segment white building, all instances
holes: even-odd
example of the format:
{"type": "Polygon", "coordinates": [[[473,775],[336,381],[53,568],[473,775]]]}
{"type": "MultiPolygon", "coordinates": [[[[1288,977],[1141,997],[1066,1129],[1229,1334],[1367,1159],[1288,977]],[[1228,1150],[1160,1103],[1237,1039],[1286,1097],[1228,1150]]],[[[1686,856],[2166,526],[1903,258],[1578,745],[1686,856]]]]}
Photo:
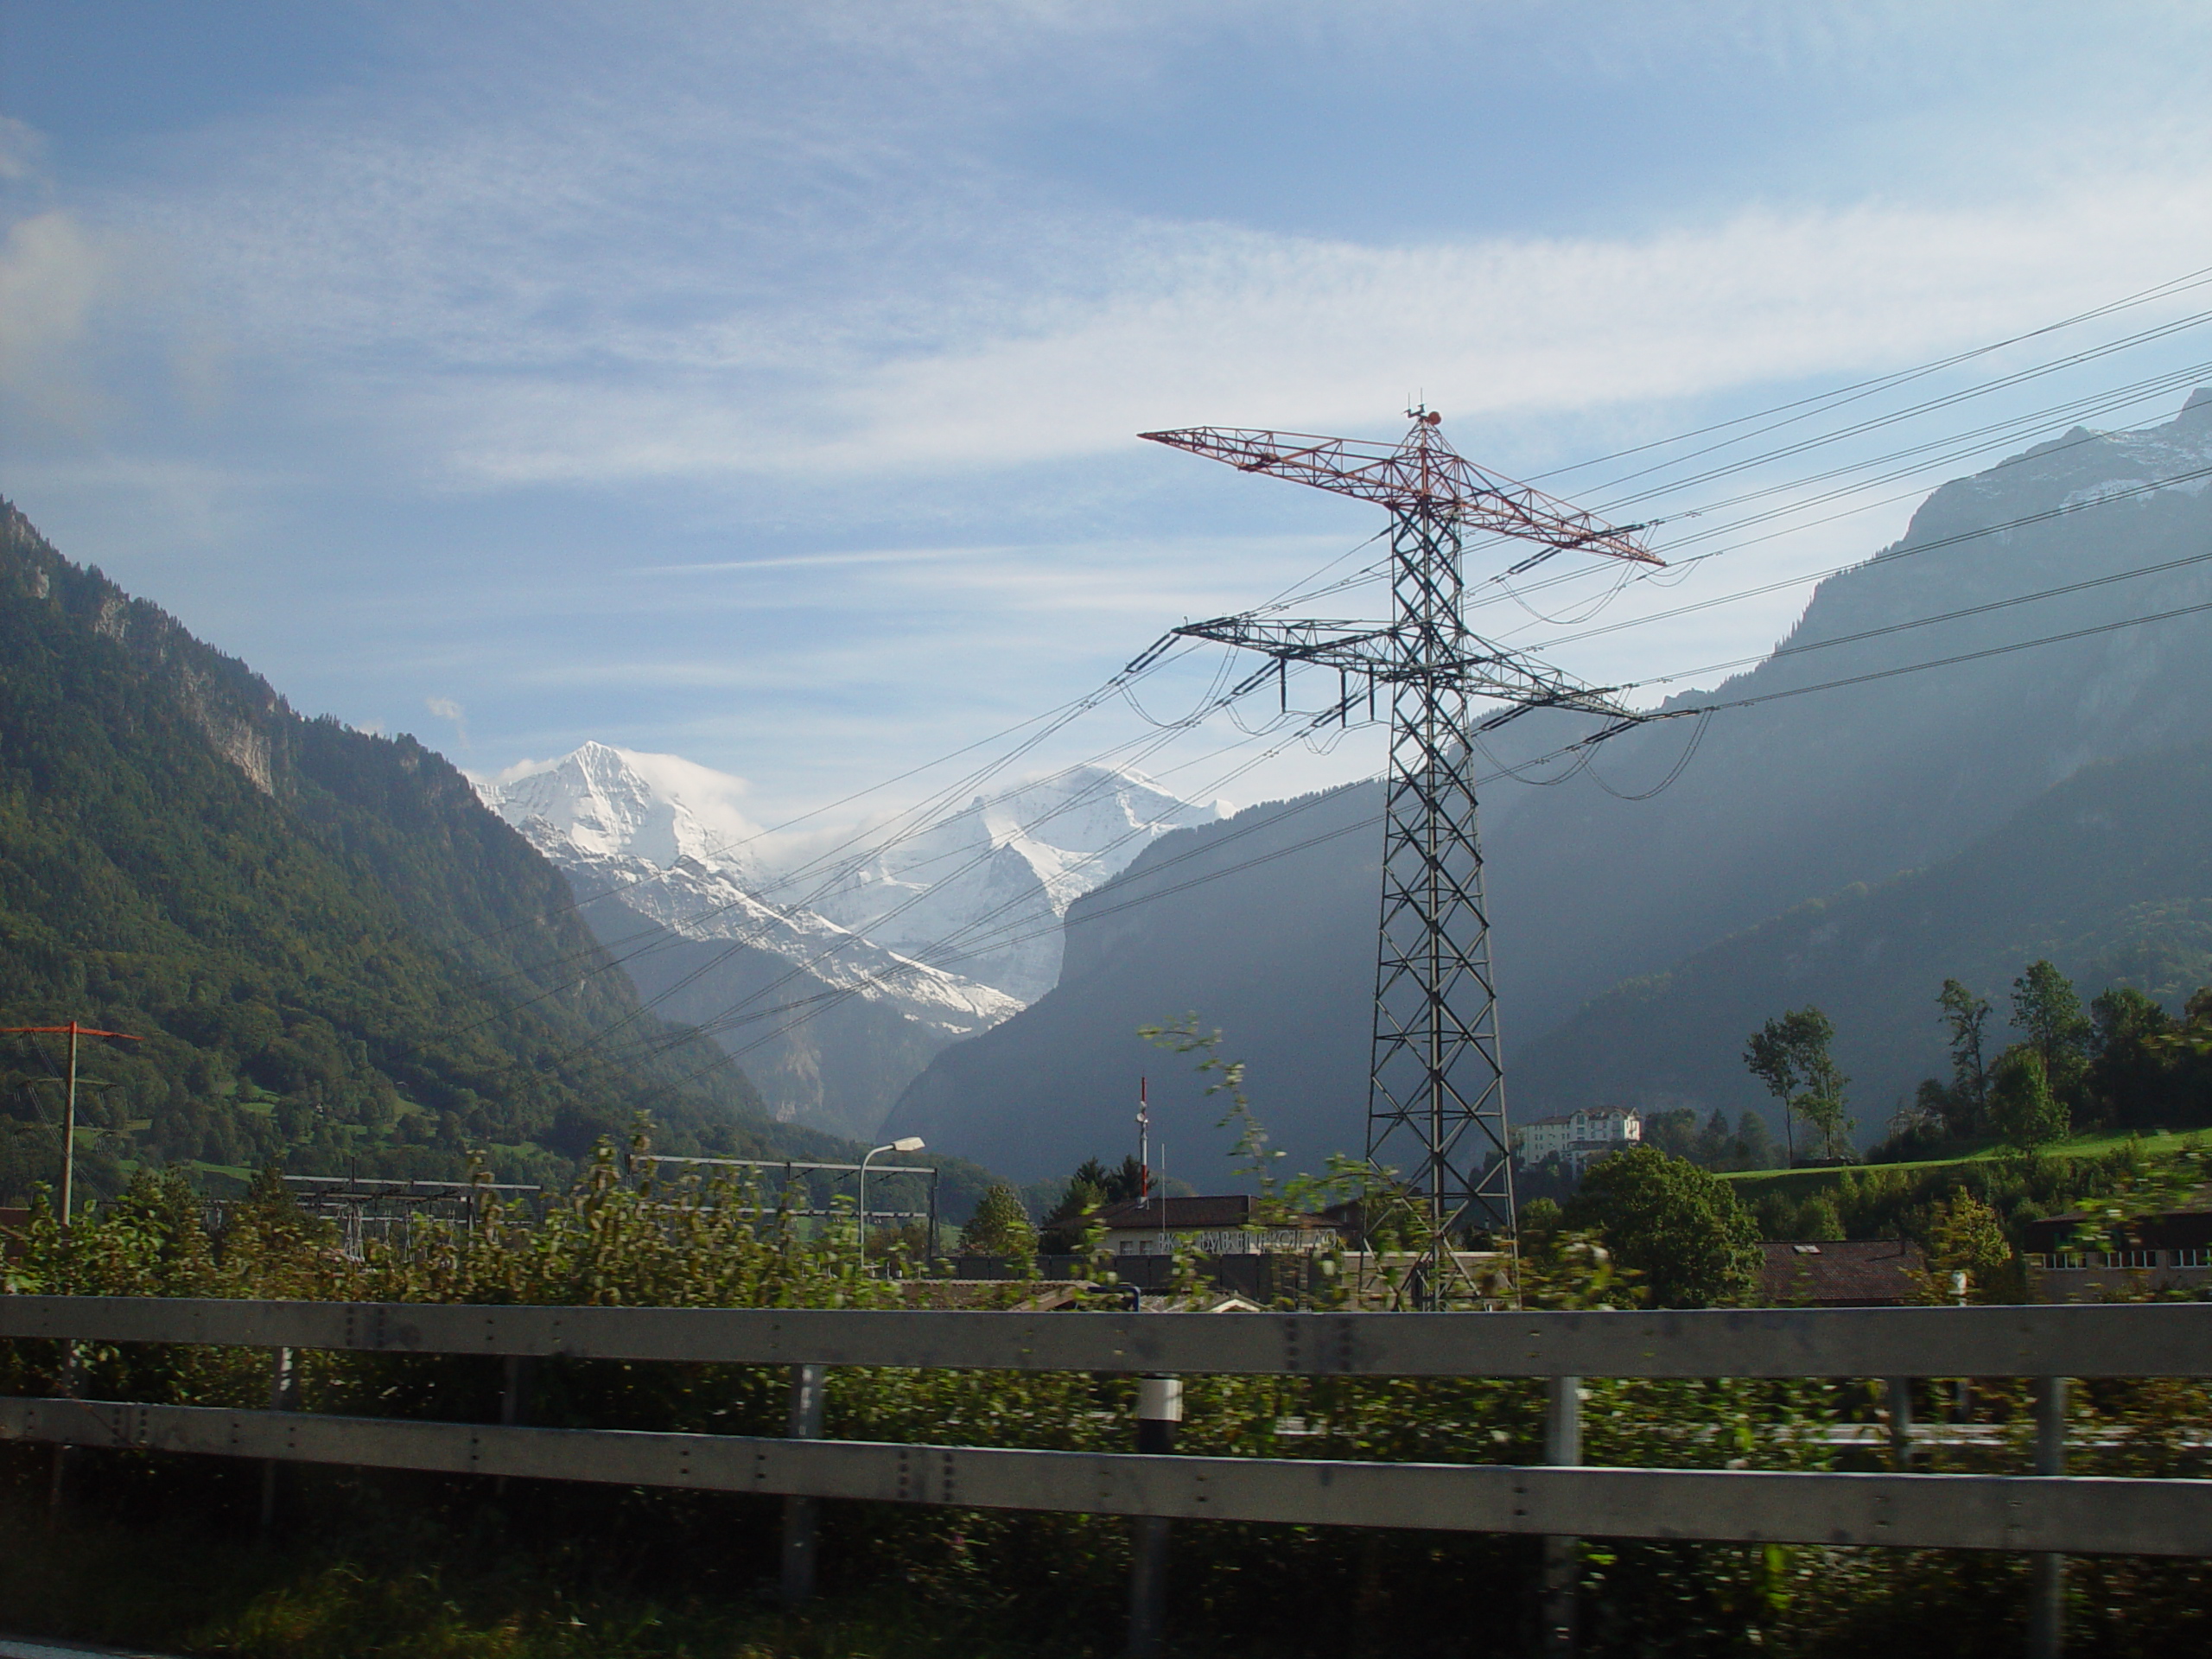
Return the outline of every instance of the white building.
{"type": "Polygon", "coordinates": [[[1092,1218],[1103,1230],[1103,1248],[1116,1255],[1172,1254],[1179,1249],[1217,1256],[1315,1250],[1331,1241],[1336,1230],[1324,1217],[1294,1216],[1286,1226],[1257,1227],[1251,1219],[1255,1201],[1248,1194],[1160,1198],[1112,1203],[1094,1212],[1092,1218]]]}
{"type": "Polygon", "coordinates": [[[1555,1155],[1579,1175],[1592,1159],[1641,1141],[1641,1117],[1634,1109],[1618,1107],[1580,1109],[1573,1113],[1540,1118],[1513,1127],[1510,1132],[1516,1161],[1531,1166],[1555,1155]]]}

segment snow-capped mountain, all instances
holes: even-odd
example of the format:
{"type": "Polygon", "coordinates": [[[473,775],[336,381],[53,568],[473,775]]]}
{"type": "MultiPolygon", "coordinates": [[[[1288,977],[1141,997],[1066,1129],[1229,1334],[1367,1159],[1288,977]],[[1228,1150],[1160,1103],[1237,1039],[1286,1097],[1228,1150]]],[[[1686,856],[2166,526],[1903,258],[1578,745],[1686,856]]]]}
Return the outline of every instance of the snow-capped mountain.
{"type": "Polygon", "coordinates": [[[684,858],[720,869],[751,874],[757,868],[744,844],[757,833],[734,806],[739,781],[676,756],[623,751],[592,741],[561,760],[479,785],[486,804],[532,837],[588,857],[632,856],[666,869],[684,858]]]}
{"type": "Polygon", "coordinates": [[[1215,821],[1222,809],[1185,802],[1135,774],[1095,766],[1075,768],[990,798],[977,797],[966,809],[913,836],[890,846],[812,901],[822,912],[893,949],[996,987],[1027,1004],[1058,983],[1062,957],[1061,921],[1070,903],[1123,870],[1152,841],[1174,829],[1215,821]]]}
{"type": "Polygon", "coordinates": [[[569,876],[586,918],[662,1014],[709,1029],[745,1066],[778,1114],[850,1134],[871,1134],[906,1084],[944,1045],[990,1028],[1053,986],[1059,972],[1059,921],[1069,902],[1120,870],[1158,834],[1215,817],[1131,776],[1090,767],[976,803],[951,817],[844,868],[772,874],[751,848],[758,832],[736,807],[739,781],[677,757],[634,753],[594,742],[556,761],[479,785],[483,798],[569,876]]]}

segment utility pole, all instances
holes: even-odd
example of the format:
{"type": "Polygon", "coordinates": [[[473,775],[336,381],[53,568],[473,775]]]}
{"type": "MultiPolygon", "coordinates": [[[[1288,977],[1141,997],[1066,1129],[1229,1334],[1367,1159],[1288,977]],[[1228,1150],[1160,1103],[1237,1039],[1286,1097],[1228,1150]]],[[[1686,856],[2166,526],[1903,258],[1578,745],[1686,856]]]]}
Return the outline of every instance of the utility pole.
{"type": "Polygon", "coordinates": [[[1599,742],[1640,722],[1639,714],[1525,654],[1476,637],[1464,620],[1463,538],[1469,531],[1536,544],[1504,574],[1515,575],[1560,552],[1586,552],[1655,567],[1664,563],[1632,538],[1645,524],[1618,527],[1465,460],[1440,435],[1438,414],[1416,406],[1408,434],[1397,445],[1271,431],[1201,428],[1146,433],[1141,437],[1235,466],[1384,505],[1390,512],[1392,613],[1387,622],[1286,620],[1249,613],[1184,626],[1173,633],[1254,650],[1271,659],[1236,689],[1241,694],[1304,663],[1338,671],[1339,699],[1329,714],[1345,724],[1357,701],[1388,695],[1390,729],[1366,1154],[1376,1172],[1395,1170],[1399,1198],[1412,1210],[1421,1243],[1401,1300],[1441,1309],[1478,1294],[1453,1244],[1473,1230],[1510,1230],[1514,1215],[1503,1073],[1476,809],[1472,752],[1477,736],[1535,709],[1560,709],[1599,716],[1606,724],[1582,742],[1599,742]],[[1478,721],[1469,705],[1478,698],[1505,705],[1478,721]]]}
{"type": "Polygon", "coordinates": [[[0,1034],[66,1034],[69,1040],[60,1187],[60,1222],[65,1230],[70,1226],[73,1215],[73,1164],[79,1042],[81,1037],[97,1037],[130,1040],[143,1040],[132,1034],[85,1027],[73,1019],[63,1026],[0,1027],[0,1034]]]}

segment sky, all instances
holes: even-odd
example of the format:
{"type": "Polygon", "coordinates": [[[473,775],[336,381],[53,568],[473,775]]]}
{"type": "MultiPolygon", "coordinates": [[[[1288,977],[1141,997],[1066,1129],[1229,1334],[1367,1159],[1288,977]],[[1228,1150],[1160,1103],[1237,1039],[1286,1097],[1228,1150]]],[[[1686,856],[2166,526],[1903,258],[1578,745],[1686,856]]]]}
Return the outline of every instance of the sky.
{"type": "MultiPolygon", "coordinates": [[[[837,823],[954,788],[978,755],[1031,772],[1104,754],[1238,804],[1363,774],[1380,752],[1370,730],[1298,741],[1230,723],[1157,733],[1239,668],[1197,652],[1061,728],[1020,724],[1087,697],[1163,632],[1372,560],[1376,510],[1138,442],[1139,431],[1209,423],[1396,438],[1417,401],[1471,458],[1600,508],[1681,514],[1756,482],[1798,510],[1648,602],[1652,610],[1864,557],[1902,532],[1917,490],[2046,437],[2035,410],[2212,358],[2203,329],[1897,429],[1929,440],[2018,416],[1994,448],[1815,510],[1803,459],[1700,486],[1684,444],[1650,452],[1675,493],[1640,503],[1611,454],[2008,337],[2212,265],[2212,11],[2196,4],[1301,3],[466,4],[0,0],[0,486],[54,542],[253,665],[303,711],[420,738],[485,778],[596,740],[713,767],[753,824],[837,823]]],[[[1572,671],[1611,685],[1767,649],[1803,607],[1803,586],[1561,649],[1572,671]]],[[[1529,645],[1605,596],[1603,573],[1494,611],[1529,645]]],[[[2186,391],[2152,391],[2093,424],[2165,419],[2186,391]]],[[[1959,385],[2058,349],[2031,343],[1927,384],[1959,385]]],[[[2199,291],[2130,313],[2129,327],[2210,304],[2199,291]]],[[[1327,614],[1370,614],[1373,586],[1317,601],[1327,614]]],[[[1662,552],[1697,520],[1648,532],[1662,552]]]]}

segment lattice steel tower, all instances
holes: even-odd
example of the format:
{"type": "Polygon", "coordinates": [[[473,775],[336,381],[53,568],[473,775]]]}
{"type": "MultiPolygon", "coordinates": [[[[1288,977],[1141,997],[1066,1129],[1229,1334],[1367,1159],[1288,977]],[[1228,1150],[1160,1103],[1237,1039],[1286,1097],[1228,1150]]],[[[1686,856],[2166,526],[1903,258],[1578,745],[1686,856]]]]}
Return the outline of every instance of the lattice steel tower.
{"type": "Polygon", "coordinates": [[[1605,737],[1640,719],[1607,694],[1469,632],[1464,615],[1463,539],[1471,531],[1539,544],[1508,572],[1516,575],[1561,551],[1586,551],[1655,566],[1663,563],[1631,538],[1644,524],[1616,529],[1535,490],[1474,467],[1443,441],[1436,413],[1414,409],[1410,432],[1398,446],[1268,431],[1194,429],[1141,434],[1144,438],[1262,473],[1382,503],[1390,510],[1392,620],[1381,623],[1234,616],[1188,625],[1175,632],[1255,650],[1278,660],[1337,668],[1343,710],[1385,690],[1390,704],[1390,734],[1366,1155],[1375,1167],[1397,1171],[1397,1190],[1420,1220],[1406,1300],[1438,1308],[1472,1293],[1452,1249],[1471,1230],[1511,1228],[1513,1204],[1502,1062],[1477,820],[1472,737],[1534,709],[1560,708],[1605,717],[1605,737]],[[1478,700],[1507,705],[1478,720],[1470,712],[1478,700]]]}

